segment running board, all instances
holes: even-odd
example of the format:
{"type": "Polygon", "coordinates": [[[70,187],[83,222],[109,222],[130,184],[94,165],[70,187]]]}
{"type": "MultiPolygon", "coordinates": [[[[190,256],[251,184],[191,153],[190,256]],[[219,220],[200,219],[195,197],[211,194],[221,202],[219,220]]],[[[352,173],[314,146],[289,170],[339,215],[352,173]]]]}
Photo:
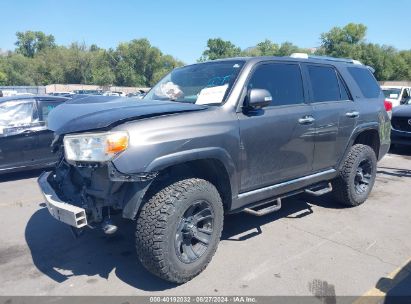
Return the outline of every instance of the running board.
{"type": "Polygon", "coordinates": [[[320,196],[328,193],[332,191],[333,189],[331,183],[326,184],[317,185],[309,189],[305,189],[305,193],[316,196],[320,196]]]}
{"type": "MultiPolygon", "coordinates": [[[[281,207],[281,198],[278,198],[275,200],[270,203],[272,203],[275,201],[277,202],[272,205],[270,205],[264,208],[256,210],[251,208],[245,208],[243,211],[249,214],[256,216],[263,216],[273,212],[278,211],[281,207]]],[[[268,204],[271,202],[267,202],[262,205],[268,204]]],[[[257,206],[253,208],[257,208],[259,206],[257,206]]]]}

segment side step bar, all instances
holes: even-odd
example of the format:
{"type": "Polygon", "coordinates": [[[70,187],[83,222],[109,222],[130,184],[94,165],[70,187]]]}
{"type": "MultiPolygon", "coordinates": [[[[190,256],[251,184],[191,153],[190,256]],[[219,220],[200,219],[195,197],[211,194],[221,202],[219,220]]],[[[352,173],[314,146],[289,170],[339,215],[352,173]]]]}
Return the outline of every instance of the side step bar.
{"type": "Polygon", "coordinates": [[[331,183],[326,184],[328,185],[323,184],[315,186],[309,189],[305,189],[305,193],[316,196],[320,196],[328,193],[332,191],[333,189],[331,183]]]}
{"type": "Polygon", "coordinates": [[[316,196],[320,196],[330,192],[333,190],[331,183],[323,183],[314,185],[309,188],[294,192],[288,194],[273,200],[267,200],[256,204],[251,207],[245,208],[241,211],[256,216],[263,216],[276,211],[280,210],[282,205],[281,199],[290,196],[303,192],[312,195],[316,196]],[[258,208],[262,206],[264,208],[258,208]]]}
{"type": "MultiPolygon", "coordinates": [[[[263,216],[270,213],[277,211],[281,208],[281,198],[277,198],[275,204],[267,206],[267,207],[257,210],[256,210],[249,208],[245,208],[243,211],[252,215],[259,216],[263,216]]],[[[271,203],[269,202],[265,203],[263,205],[271,203]]]]}

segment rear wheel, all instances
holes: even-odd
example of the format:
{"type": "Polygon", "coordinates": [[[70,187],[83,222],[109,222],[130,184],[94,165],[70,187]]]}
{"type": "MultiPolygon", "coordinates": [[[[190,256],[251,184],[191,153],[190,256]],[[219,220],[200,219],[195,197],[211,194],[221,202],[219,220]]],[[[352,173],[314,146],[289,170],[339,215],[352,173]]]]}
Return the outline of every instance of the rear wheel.
{"type": "Polygon", "coordinates": [[[138,256],[144,267],[154,274],[166,280],[177,283],[183,283],[193,278],[205,269],[215,252],[221,235],[223,224],[223,207],[220,195],[215,187],[207,181],[200,179],[193,178],[179,181],[157,191],[143,207],[137,220],[136,243],[138,256]]]}
{"type": "Polygon", "coordinates": [[[369,194],[373,187],[375,181],[377,160],[374,150],[370,146],[359,144],[357,144],[352,146],[346,158],[337,178],[332,182],[333,186],[333,197],[341,204],[347,206],[357,206],[363,203],[367,199],[369,194]]]}

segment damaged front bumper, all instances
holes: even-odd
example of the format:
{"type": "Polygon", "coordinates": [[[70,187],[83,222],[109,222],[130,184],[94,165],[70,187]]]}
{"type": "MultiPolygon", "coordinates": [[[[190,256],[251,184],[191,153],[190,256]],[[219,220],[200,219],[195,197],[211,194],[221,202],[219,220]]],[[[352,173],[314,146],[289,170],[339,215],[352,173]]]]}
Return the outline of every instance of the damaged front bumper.
{"type": "Polygon", "coordinates": [[[50,213],[54,218],[58,220],[76,228],[81,228],[87,225],[87,218],[85,209],[67,203],[61,200],[56,193],[52,186],[49,182],[49,178],[53,172],[43,172],[38,179],[38,183],[41,191],[45,199],[45,202],[50,213]]]}
{"type": "Polygon", "coordinates": [[[153,172],[132,174],[125,174],[118,172],[111,163],[95,165],[96,164],[69,164],[62,159],[56,168],[51,172],[45,172],[38,179],[38,183],[41,191],[45,199],[48,209],[51,215],[58,220],[76,228],[81,228],[85,226],[94,226],[105,222],[113,215],[121,213],[124,219],[135,219],[143,199],[145,193],[158,173],[153,172]]]}

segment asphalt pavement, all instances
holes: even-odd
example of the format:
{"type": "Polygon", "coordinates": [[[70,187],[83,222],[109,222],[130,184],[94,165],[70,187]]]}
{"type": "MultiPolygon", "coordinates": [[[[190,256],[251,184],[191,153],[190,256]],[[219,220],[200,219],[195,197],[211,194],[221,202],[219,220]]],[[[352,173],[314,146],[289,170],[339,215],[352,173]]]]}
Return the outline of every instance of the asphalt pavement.
{"type": "Polygon", "coordinates": [[[232,215],[225,218],[223,236],[216,254],[207,269],[199,276],[187,283],[179,286],[162,281],[146,271],[136,259],[133,238],[135,223],[131,221],[121,221],[117,235],[110,238],[105,237],[99,229],[89,230],[77,240],[73,237],[68,227],[52,218],[46,209],[36,183],[40,170],[0,176],[0,251],[0,295],[236,295],[303,295],[354,296],[380,294],[411,293],[411,148],[404,148],[389,153],[379,164],[376,184],[369,199],[361,206],[354,208],[343,208],[327,197],[318,198],[302,195],[284,200],[282,209],[278,212],[262,217],[243,214],[232,215]],[[394,280],[401,274],[401,280],[394,280]]]}

